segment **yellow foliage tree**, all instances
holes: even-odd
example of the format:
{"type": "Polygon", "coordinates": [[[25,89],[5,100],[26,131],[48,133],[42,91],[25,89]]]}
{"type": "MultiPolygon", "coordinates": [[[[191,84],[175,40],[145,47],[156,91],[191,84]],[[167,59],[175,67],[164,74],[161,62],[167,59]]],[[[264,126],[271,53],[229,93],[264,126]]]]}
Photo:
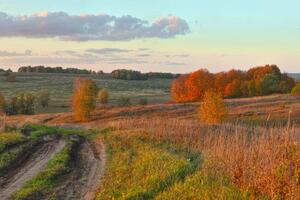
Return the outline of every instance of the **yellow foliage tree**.
{"type": "Polygon", "coordinates": [[[218,124],[223,123],[227,116],[227,109],[220,93],[217,93],[212,90],[208,90],[204,95],[203,100],[199,109],[199,115],[200,119],[203,123],[210,124],[218,124]]]}
{"type": "Polygon", "coordinates": [[[90,114],[96,107],[97,87],[95,83],[95,82],[89,79],[81,79],[79,78],[75,80],[74,85],[74,89],[72,101],[72,106],[74,114],[75,119],[79,121],[86,121],[90,119],[90,114]]]}
{"type": "Polygon", "coordinates": [[[98,99],[101,104],[107,104],[108,103],[108,99],[109,95],[107,90],[106,89],[102,89],[98,94],[98,99]]]}

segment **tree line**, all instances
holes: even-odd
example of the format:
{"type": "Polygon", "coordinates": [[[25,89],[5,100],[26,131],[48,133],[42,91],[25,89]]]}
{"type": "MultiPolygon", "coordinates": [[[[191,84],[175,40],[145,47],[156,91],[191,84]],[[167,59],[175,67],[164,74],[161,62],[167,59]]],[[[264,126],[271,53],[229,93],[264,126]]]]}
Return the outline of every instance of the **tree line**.
{"type": "Polygon", "coordinates": [[[172,79],[176,78],[180,76],[179,74],[166,73],[160,72],[155,72],[143,73],[139,71],[123,69],[119,69],[111,72],[112,78],[124,80],[146,80],[150,78],[161,78],[172,79]]]}
{"type": "MultiPolygon", "coordinates": [[[[172,79],[176,78],[180,76],[180,74],[167,73],[161,72],[155,72],[143,73],[139,71],[132,70],[122,69],[113,70],[112,72],[107,74],[100,70],[97,72],[92,70],[73,68],[65,68],[65,69],[61,67],[47,67],[40,65],[42,66],[24,66],[19,68],[18,71],[20,73],[55,73],[76,74],[82,74],[101,75],[105,75],[103,74],[109,75],[113,78],[117,79],[126,80],[146,80],[150,78],[161,78],[172,79]]],[[[0,68],[0,73],[12,73],[12,70],[5,70],[0,68]]]]}
{"type": "Polygon", "coordinates": [[[54,67],[36,66],[23,66],[18,69],[18,72],[23,73],[59,73],[76,74],[96,74],[96,72],[91,70],[84,69],[72,68],[65,68],[65,69],[61,67],[54,67]]]}
{"type": "Polygon", "coordinates": [[[172,99],[177,102],[192,102],[202,100],[204,93],[208,90],[214,90],[222,95],[223,98],[228,98],[249,97],[265,95],[276,93],[290,93],[296,83],[293,78],[284,73],[281,73],[280,69],[275,65],[268,65],[264,66],[251,68],[247,71],[235,70],[234,69],[226,72],[222,72],[214,74],[205,69],[201,69],[192,73],[186,75],[182,75],[173,81],[171,88],[172,99]]]}

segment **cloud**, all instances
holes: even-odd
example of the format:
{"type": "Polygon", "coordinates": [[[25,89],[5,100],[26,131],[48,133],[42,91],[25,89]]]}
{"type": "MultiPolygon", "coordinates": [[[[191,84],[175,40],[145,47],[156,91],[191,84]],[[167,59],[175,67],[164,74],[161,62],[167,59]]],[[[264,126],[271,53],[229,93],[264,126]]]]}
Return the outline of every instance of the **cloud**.
{"type": "Polygon", "coordinates": [[[62,40],[81,41],[97,40],[118,41],[132,40],[142,38],[172,38],[178,35],[182,35],[186,34],[190,31],[188,23],[184,20],[175,16],[162,17],[151,23],[151,22],[128,15],[118,17],[105,14],[95,15],[70,15],[64,12],[51,12],[39,13],[30,15],[14,16],[9,15],[3,12],[0,12],[0,37],[11,37],[16,36],[32,38],[58,38],[62,40]]]}
{"type": "Polygon", "coordinates": [[[23,53],[12,52],[6,51],[0,51],[0,57],[8,57],[23,56],[29,56],[33,53],[32,52],[31,50],[25,50],[25,52],[23,53]]]}
{"type": "Polygon", "coordinates": [[[173,57],[186,58],[190,56],[187,54],[178,54],[176,55],[166,55],[167,58],[175,58],[173,57]]]}
{"type": "Polygon", "coordinates": [[[86,52],[97,54],[103,55],[104,54],[122,53],[127,53],[132,51],[130,50],[125,49],[113,48],[104,48],[100,49],[87,49],[86,52]]]}

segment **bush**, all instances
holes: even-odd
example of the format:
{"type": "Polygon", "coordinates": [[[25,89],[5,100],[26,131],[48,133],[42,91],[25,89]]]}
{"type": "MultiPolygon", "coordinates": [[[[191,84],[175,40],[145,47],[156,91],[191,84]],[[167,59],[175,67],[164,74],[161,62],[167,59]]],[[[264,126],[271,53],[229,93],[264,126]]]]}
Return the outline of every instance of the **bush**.
{"type": "Polygon", "coordinates": [[[147,105],[148,104],[148,100],[143,98],[144,99],[140,99],[139,102],[140,105],[147,105]]]}
{"type": "Polygon", "coordinates": [[[107,104],[108,103],[108,99],[109,95],[107,90],[106,89],[102,89],[98,94],[98,99],[101,104],[107,104]]]}
{"type": "Polygon", "coordinates": [[[9,82],[15,82],[16,80],[16,75],[12,73],[8,73],[6,77],[6,81],[9,82]]]}
{"type": "Polygon", "coordinates": [[[96,98],[97,92],[98,90],[96,85],[95,82],[89,79],[76,79],[75,81],[74,88],[74,92],[72,102],[72,106],[74,114],[75,119],[79,121],[87,121],[90,117],[91,112],[95,109],[96,105],[96,98]]]}
{"type": "Polygon", "coordinates": [[[40,105],[44,108],[48,106],[49,104],[50,99],[50,95],[49,91],[45,90],[46,91],[41,91],[38,95],[38,101],[40,105]]]}
{"type": "Polygon", "coordinates": [[[300,96],[300,83],[299,83],[292,89],[291,94],[295,96],[300,96]]]}
{"type": "Polygon", "coordinates": [[[222,95],[211,90],[210,90],[206,92],[205,91],[204,97],[199,110],[200,120],[205,123],[208,124],[219,124],[223,122],[226,118],[227,114],[227,110],[222,98],[222,95]]]}
{"type": "Polygon", "coordinates": [[[127,106],[131,105],[131,99],[130,98],[125,96],[121,96],[119,100],[119,105],[122,106],[127,106]]]}

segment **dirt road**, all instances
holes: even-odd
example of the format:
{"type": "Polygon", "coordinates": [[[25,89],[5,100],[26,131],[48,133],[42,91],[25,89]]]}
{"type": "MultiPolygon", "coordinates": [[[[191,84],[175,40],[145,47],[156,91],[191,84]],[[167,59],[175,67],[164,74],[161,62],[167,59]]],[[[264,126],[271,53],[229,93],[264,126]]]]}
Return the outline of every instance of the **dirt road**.
{"type": "Polygon", "coordinates": [[[59,152],[66,146],[66,142],[62,140],[56,140],[44,143],[37,151],[33,152],[29,159],[25,161],[24,165],[17,169],[12,172],[8,173],[2,177],[0,177],[0,185],[4,185],[0,189],[0,200],[6,200],[10,198],[12,194],[22,187],[27,181],[31,179],[35,176],[41,171],[45,168],[49,160],[50,160],[59,152]]]}
{"type": "Polygon", "coordinates": [[[104,172],[106,159],[105,156],[105,149],[104,144],[100,141],[96,141],[92,143],[86,141],[80,145],[81,147],[77,157],[75,165],[72,171],[61,185],[56,189],[55,194],[56,199],[61,200],[91,200],[95,198],[96,191],[100,184],[101,178],[104,172]]]}

